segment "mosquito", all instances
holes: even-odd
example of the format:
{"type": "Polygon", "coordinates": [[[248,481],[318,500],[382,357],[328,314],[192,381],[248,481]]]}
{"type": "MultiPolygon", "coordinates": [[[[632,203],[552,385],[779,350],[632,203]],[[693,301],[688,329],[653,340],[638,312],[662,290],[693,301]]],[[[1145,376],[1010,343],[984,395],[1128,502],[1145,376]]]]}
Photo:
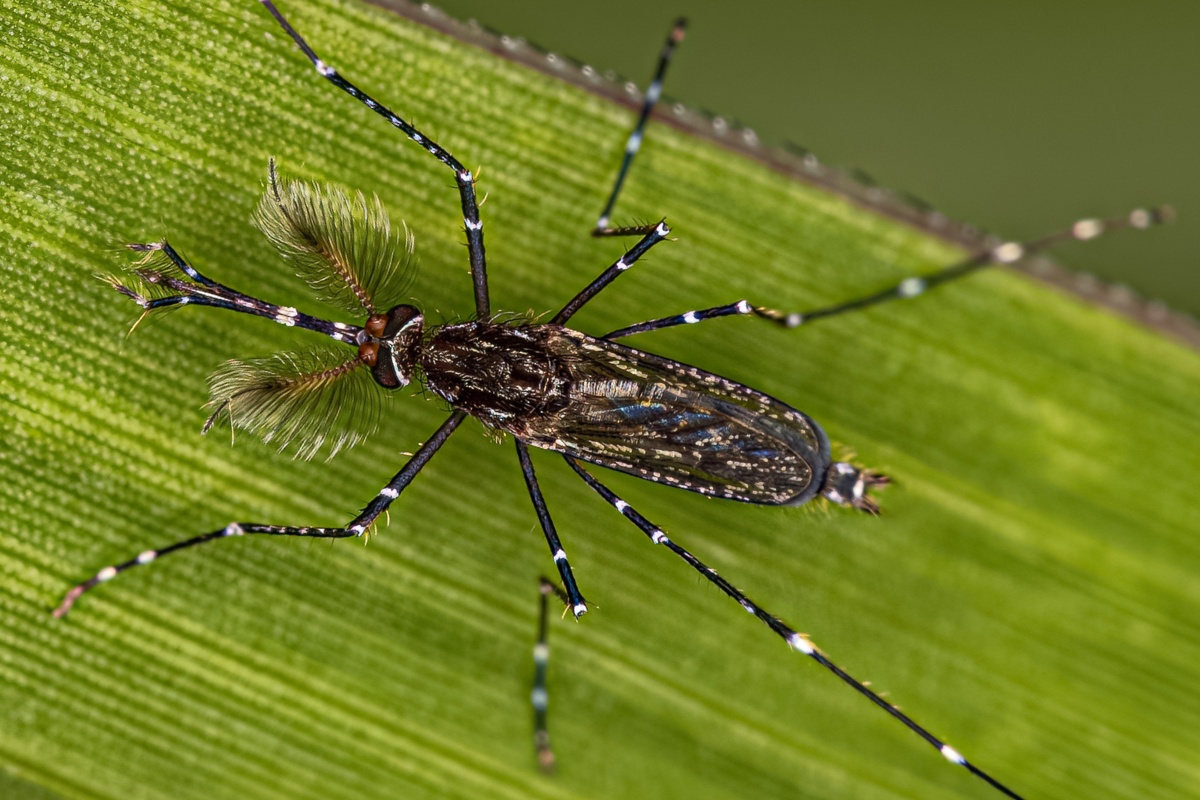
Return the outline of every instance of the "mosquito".
{"type": "Polygon", "coordinates": [[[798,506],[819,498],[872,515],[880,512],[872,491],[888,483],[885,475],[832,456],[829,438],[817,422],[781,400],[718,375],[621,344],[623,337],[735,315],[751,315],[788,327],[893,299],[909,297],[990,264],[1012,263],[1065,239],[1090,239],[1111,228],[1149,226],[1166,218],[1165,210],[1138,210],[1116,220],[1082,220],[1067,230],[1023,244],[1006,242],[959,264],[844,304],[791,314],[741,301],[652,319],[595,337],[566,326],[573,316],[671,233],[665,222],[612,228],[609,218],[660,91],[665,70],[686,29],[680,20],[667,39],[608,201],[592,233],[602,236],[638,236],[637,242],[545,322],[491,310],[483,233],[473,175],[454,156],[322,61],[270,0],[259,0],[322,76],[380,116],[453,172],[460,199],[475,301],[473,320],[429,325],[419,307],[398,302],[413,244],[407,229],[394,227],[378,198],[282,176],[272,160],[255,222],[320,298],[365,318],[360,326],[331,321],[243,294],[200,273],[165,240],[128,246],[144,256],[127,275],[107,277],[110,284],[149,314],[184,305],[212,306],[326,334],[335,344],[327,350],[227,362],[210,377],[211,413],[203,429],[227,422],[307,459],[326,447],[333,453],[370,435],[382,411],[378,398],[414,383],[450,406],[450,414],[378,493],[345,527],[301,527],[235,522],[106,567],[68,591],[53,615],[63,618],[84,593],[132,568],[217,539],[256,534],[330,539],[364,537],[469,415],[498,435],[509,435],[562,587],[542,578],[533,698],[537,760],[547,770],[554,764],[546,722],[547,606],[555,595],[576,619],[589,610],[543,497],[529,454],[530,446],[558,453],[586,485],[649,538],[677,556],[796,650],[820,665],[916,734],[946,758],[1010,798],[1020,796],[828,658],[812,640],[764,609],[626,502],[591,471],[596,466],[717,498],[762,505],[798,506]]]}

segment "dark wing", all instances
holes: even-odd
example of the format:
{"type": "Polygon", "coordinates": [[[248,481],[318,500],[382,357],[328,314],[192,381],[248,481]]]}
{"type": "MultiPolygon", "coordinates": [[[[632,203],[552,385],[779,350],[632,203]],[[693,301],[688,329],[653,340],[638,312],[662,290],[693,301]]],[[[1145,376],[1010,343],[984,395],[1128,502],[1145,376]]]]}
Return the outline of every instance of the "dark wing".
{"type": "Polygon", "coordinates": [[[528,416],[519,435],[527,443],[650,480],[706,494],[746,502],[777,505],[807,503],[820,489],[831,461],[829,442],[823,430],[809,417],[774,398],[743,385],[690,366],[558,326],[545,325],[547,345],[567,381],[568,400],[543,415],[528,416]]]}

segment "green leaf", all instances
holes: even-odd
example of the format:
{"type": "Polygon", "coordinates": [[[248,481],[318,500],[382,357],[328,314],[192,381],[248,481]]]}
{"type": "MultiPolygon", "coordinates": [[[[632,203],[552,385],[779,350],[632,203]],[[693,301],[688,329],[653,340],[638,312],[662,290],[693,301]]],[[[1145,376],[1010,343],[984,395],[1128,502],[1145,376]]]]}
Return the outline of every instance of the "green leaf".
{"type": "MultiPolygon", "coordinates": [[[[446,168],[320,78],[257,3],[0,0],[0,287],[0,795],[21,798],[994,797],[994,793],[766,631],[664,549],[653,547],[550,455],[534,454],[545,493],[594,613],[552,626],[551,725],[561,770],[551,778],[535,771],[528,700],[539,574],[553,569],[511,452],[467,424],[418,478],[369,546],[241,537],[176,555],[89,592],[64,621],[49,614],[66,589],[105,565],[236,520],[309,525],[344,524],[445,416],[438,403],[403,397],[372,441],[327,463],[294,462],[252,438],[199,437],[207,374],[223,361],[306,347],[315,335],[209,309],[186,309],[124,336],[138,309],[91,276],[125,264],[124,241],[170,241],[212,278],[277,303],[321,311],[250,221],[272,155],[289,174],[373,192],[415,231],[422,267],[410,290],[432,320],[469,316],[472,304],[457,196],[446,168]]],[[[1200,550],[1194,537],[1200,361],[1195,352],[1012,272],[995,270],[931,294],[789,332],[739,317],[642,337],[639,346],[747,382],[807,411],[863,462],[894,477],[878,520],[839,509],[764,509],[710,500],[616,475],[610,482],[631,504],[974,761],[1029,797],[1190,797],[1199,793],[1200,550]]],[[[373,7],[294,0],[282,8],[325,58],[481,173],[494,307],[518,312],[554,310],[621,252],[621,243],[586,237],[612,177],[633,112],[373,7]]],[[[953,247],[688,134],[654,123],[616,220],[670,218],[677,241],[662,245],[573,321],[588,332],[741,298],[794,310],[847,298],[960,257],[953,247]]]]}

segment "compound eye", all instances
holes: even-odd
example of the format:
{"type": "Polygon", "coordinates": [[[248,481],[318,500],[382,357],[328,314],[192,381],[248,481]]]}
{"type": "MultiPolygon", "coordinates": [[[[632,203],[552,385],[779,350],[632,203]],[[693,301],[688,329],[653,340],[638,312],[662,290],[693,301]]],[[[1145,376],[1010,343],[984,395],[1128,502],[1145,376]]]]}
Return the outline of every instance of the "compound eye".
{"type": "MultiPolygon", "coordinates": [[[[398,305],[389,310],[386,316],[386,322],[380,334],[372,334],[384,339],[391,339],[414,323],[421,327],[423,323],[423,316],[417,307],[409,305],[398,305]]],[[[368,324],[369,333],[371,321],[369,319],[368,324]]]]}
{"type": "Polygon", "coordinates": [[[393,350],[387,346],[382,349],[384,357],[379,359],[379,352],[375,354],[375,361],[372,365],[372,374],[377,383],[381,386],[388,389],[398,389],[407,386],[410,381],[410,373],[403,364],[396,363],[393,350]]]}

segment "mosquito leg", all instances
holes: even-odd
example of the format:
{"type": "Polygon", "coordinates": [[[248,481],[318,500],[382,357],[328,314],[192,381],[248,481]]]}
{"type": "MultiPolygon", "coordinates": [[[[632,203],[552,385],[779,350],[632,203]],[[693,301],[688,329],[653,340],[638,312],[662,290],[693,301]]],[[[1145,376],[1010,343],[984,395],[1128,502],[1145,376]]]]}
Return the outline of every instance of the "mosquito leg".
{"type": "Polygon", "coordinates": [[[619,227],[609,227],[602,233],[593,233],[593,236],[600,237],[610,237],[643,236],[654,231],[659,223],[648,223],[648,224],[619,227]]]}
{"type": "Polygon", "coordinates": [[[120,293],[130,298],[148,313],[175,305],[191,305],[208,306],[263,317],[284,325],[317,331],[343,343],[356,344],[361,327],[321,319],[302,313],[291,307],[278,306],[239,292],[204,276],[189,264],[166,240],[158,242],[128,244],[128,249],[146,254],[146,258],[131,271],[144,286],[125,285],[128,279],[115,275],[109,275],[102,278],[120,293]],[[163,293],[157,298],[138,290],[163,293]]]}
{"type": "Polygon", "coordinates": [[[59,618],[65,616],[81,595],[98,585],[109,581],[131,568],[151,563],[166,555],[218,539],[251,534],[258,534],[320,538],[346,538],[362,536],[381,513],[394,501],[445,442],[466,416],[465,412],[455,411],[418,450],[405,465],[356,518],[343,528],[309,527],[287,527],[235,522],[215,531],[186,539],[157,550],[146,550],[128,561],[103,568],[91,578],[70,589],[52,615],[59,618]]]}
{"type": "Polygon", "coordinates": [[[1087,241],[1108,232],[1125,228],[1145,229],[1171,220],[1174,215],[1172,208],[1164,207],[1152,209],[1136,209],[1123,216],[1106,219],[1086,219],[1078,221],[1070,227],[1024,243],[1009,241],[983,251],[964,261],[928,275],[909,277],[886,289],[838,304],[802,312],[786,312],[760,307],[754,307],[754,313],[784,327],[793,328],[820,318],[829,317],[894,300],[915,297],[941,285],[966,276],[993,264],[1012,264],[1040,253],[1056,244],[1069,240],[1087,241]]]}
{"type": "Polygon", "coordinates": [[[473,281],[477,316],[484,319],[490,316],[490,304],[487,280],[483,228],[478,209],[472,173],[448,152],[396,114],[337,73],[335,69],[320,59],[308,44],[277,9],[271,0],[259,0],[311,62],[319,74],[378,114],[454,172],[460,196],[473,281]]]}
{"type": "Polygon", "coordinates": [[[67,592],[60,604],[53,612],[54,616],[60,618],[66,615],[80,596],[98,585],[109,581],[126,570],[151,563],[163,556],[217,539],[250,534],[261,534],[295,536],[303,536],[313,538],[345,538],[359,535],[346,528],[279,527],[252,523],[239,523],[235,522],[215,531],[186,539],[157,550],[146,550],[134,558],[125,562],[105,567],[88,580],[75,586],[67,592]]]}
{"type": "Polygon", "coordinates": [[[1104,232],[1125,227],[1144,228],[1170,220],[1172,213],[1169,208],[1147,211],[1139,209],[1124,217],[1107,220],[1082,220],[1070,228],[1024,244],[1008,243],[981,253],[969,260],[921,278],[910,278],[884,291],[852,301],[803,313],[787,313],[760,306],[753,306],[745,299],[729,304],[646,321],[610,332],[601,338],[613,340],[635,334],[695,323],[721,317],[739,315],[755,315],[789,328],[823,317],[831,316],[890,300],[917,296],[941,284],[969,274],[993,263],[1011,263],[1039,252],[1058,242],[1070,239],[1083,240],[1094,238],[1104,232]]]}
{"type": "Polygon", "coordinates": [[[520,441],[514,439],[522,471],[527,487],[553,558],[565,588],[571,613],[577,618],[587,612],[587,604],[579,590],[571,569],[568,558],[562,546],[541,492],[528,452],[528,447],[520,441]]]}
{"type": "Polygon", "coordinates": [[[747,300],[743,299],[732,303],[706,309],[691,310],[684,313],[643,322],[613,331],[600,338],[612,340],[636,334],[684,325],[695,324],[704,321],[729,316],[754,315],[774,321],[779,313],[771,309],[751,305],[747,300]]]}
{"type": "Polygon", "coordinates": [[[668,317],[660,318],[625,327],[606,334],[601,338],[613,340],[635,334],[683,325],[687,325],[727,316],[756,314],[758,310],[743,299],[730,304],[699,310],[693,310],[668,317]]]}
{"type": "Polygon", "coordinates": [[[635,245],[580,292],[556,314],[552,321],[553,324],[563,324],[589,301],[615,280],[615,278],[628,269],[652,247],[667,237],[671,231],[664,220],[654,225],[647,227],[647,231],[635,245]]]}
{"type": "Polygon", "coordinates": [[[534,716],[534,740],[539,768],[544,772],[549,773],[553,771],[555,760],[551,746],[547,724],[548,695],[547,686],[547,675],[549,656],[548,632],[549,618],[549,596],[554,595],[566,608],[570,609],[570,601],[566,594],[547,578],[541,577],[539,581],[539,600],[540,604],[537,641],[533,651],[535,670],[531,694],[531,700],[534,716]]]}
{"type": "Polygon", "coordinates": [[[640,148],[647,122],[653,108],[660,98],[666,70],[676,47],[684,38],[686,27],[686,20],[681,18],[674,25],[662,49],[653,79],[646,91],[640,115],[627,141],[622,162],[607,201],[592,232],[592,236],[618,236],[631,234],[631,228],[610,228],[611,214],[628,173],[633,160],[640,148]]]}
{"type": "Polygon", "coordinates": [[[942,756],[954,764],[961,766],[1007,796],[1020,800],[1020,796],[968,761],[955,750],[864,684],[827,658],[807,636],[796,631],[781,620],[760,607],[741,591],[685,549],[668,538],[666,534],[581,467],[577,461],[568,456],[563,458],[584,481],[607,502],[648,536],[651,542],[664,546],[765,624],[795,650],[809,657],[903,724],[940,752],[942,756]]]}

